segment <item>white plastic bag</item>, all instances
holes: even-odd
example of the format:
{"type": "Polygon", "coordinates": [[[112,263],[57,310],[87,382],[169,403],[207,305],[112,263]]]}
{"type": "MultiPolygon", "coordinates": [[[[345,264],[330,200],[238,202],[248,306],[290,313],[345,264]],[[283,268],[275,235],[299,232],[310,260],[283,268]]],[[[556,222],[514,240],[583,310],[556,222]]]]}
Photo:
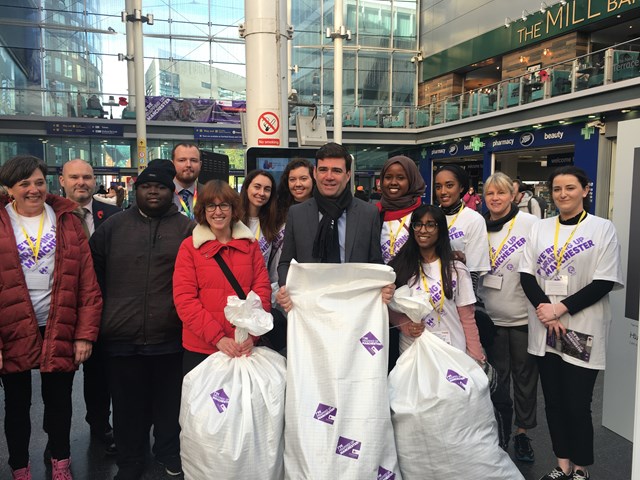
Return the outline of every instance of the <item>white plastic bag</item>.
{"type": "MultiPolygon", "coordinates": [[[[185,479],[199,480],[213,478],[228,480],[259,478],[269,480],[279,480],[283,478],[283,442],[286,360],[282,356],[268,348],[256,347],[248,357],[232,358],[221,352],[216,352],[186,375],[183,381],[180,417],[181,433],[181,457],[185,479]]],[[[225,314],[234,318],[233,323],[247,328],[236,328],[236,341],[242,342],[247,336],[247,329],[255,335],[264,333],[272,327],[271,315],[263,310],[259,297],[251,291],[247,299],[243,301],[234,296],[229,298],[225,314]]]]}
{"type": "Polygon", "coordinates": [[[388,346],[388,312],[381,299],[381,287],[394,282],[395,274],[391,268],[383,265],[359,264],[292,264],[287,275],[287,286],[293,305],[288,317],[288,356],[285,434],[285,478],[299,480],[322,480],[329,479],[352,480],[400,480],[389,408],[387,384],[388,346]]]}
{"type": "Polygon", "coordinates": [[[499,447],[497,427],[490,398],[487,376],[478,364],[465,353],[449,345],[426,330],[401,356],[389,376],[390,402],[400,469],[405,480],[448,480],[452,478],[475,478],[485,480],[524,480],[522,476],[505,451],[499,447]]]}
{"type": "Polygon", "coordinates": [[[412,321],[416,323],[421,323],[422,319],[428,315],[433,311],[433,307],[424,293],[419,293],[412,289],[407,285],[403,285],[396,290],[392,299],[389,305],[389,308],[395,311],[405,314],[412,321]]]}

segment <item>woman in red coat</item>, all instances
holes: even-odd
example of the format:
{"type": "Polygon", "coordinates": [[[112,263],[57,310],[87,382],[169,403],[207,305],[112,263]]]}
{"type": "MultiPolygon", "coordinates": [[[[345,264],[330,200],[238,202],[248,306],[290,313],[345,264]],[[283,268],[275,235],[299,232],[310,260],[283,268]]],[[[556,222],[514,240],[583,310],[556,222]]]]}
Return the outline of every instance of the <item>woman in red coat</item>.
{"type": "Polygon", "coordinates": [[[94,271],[88,244],[80,219],[73,213],[77,206],[74,202],[47,193],[46,166],[42,160],[26,155],[12,158],[0,168],[0,181],[8,190],[10,197],[0,196],[0,312],[0,371],[5,392],[5,427],[10,465],[14,479],[31,479],[29,460],[31,385],[31,369],[40,368],[44,411],[44,428],[48,435],[48,447],[51,457],[53,480],[70,480],[70,435],[72,406],[71,395],[74,372],[91,354],[92,343],[97,337],[102,307],[102,300],[94,271]]]}
{"type": "Polygon", "coordinates": [[[224,311],[228,296],[237,295],[213,256],[219,253],[233,273],[245,294],[253,290],[261,298],[264,311],[270,311],[271,301],[271,290],[269,278],[260,249],[251,230],[239,220],[241,216],[239,195],[224,181],[214,180],[207,183],[200,192],[195,212],[195,218],[198,224],[193,231],[193,235],[182,243],[176,261],[173,280],[173,292],[176,309],[183,323],[183,345],[186,350],[183,359],[183,371],[185,375],[212,353],[220,351],[232,357],[250,354],[255,339],[251,336],[242,344],[236,343],[234,337],[235,327],[225,318],[224,311]]]}

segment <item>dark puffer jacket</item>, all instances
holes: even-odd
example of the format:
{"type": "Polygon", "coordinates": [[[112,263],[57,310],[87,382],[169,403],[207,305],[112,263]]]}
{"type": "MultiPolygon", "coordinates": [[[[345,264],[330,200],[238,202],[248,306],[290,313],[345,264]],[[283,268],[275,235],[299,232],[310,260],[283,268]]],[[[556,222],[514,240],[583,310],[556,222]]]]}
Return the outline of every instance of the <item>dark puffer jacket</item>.
{"type": "Polygon", "coordinates": [[[56,216],[56,248],[51,303],[44,340],[40,334],[37,321],[18,255],[15,238],[9,215],[5,207],[10,200],[7,196],[0,197],[0,349],[4,360],[0,374],[23,372],[38,366],[42,372],[75,371],[73,341],[78,340],[95,341],[98,335],[102,305],[102,301],[93,266],[88,244],[80,219],[72,213],[77,206],[74,202],[49,193],[45,202],[52,207],[56,216]]]}

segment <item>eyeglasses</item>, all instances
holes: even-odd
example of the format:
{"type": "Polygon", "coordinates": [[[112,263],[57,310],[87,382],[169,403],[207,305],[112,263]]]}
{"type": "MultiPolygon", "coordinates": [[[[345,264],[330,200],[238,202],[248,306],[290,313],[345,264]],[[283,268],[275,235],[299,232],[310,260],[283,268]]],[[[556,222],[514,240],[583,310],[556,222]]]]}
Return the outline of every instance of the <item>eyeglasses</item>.
{"type": "Polygon", "coordinates": [[[430,221],[425,223],[417,222],[413,222],[412,221],[411,226],[414,231],[420,230],[424,227],[428,233],[430,233],[434,232],[437,228],[437,223],[432,221],[430,221]]]}
{"type": "Polygon", "coordinates": [[[231,208],[231,204],[229,203],[224,202],[219,204],[209,203],[205,205],[205,210],[208,212],[215,212],[216,208],[218,208],[223,212],[228,212],[231,208]]]}

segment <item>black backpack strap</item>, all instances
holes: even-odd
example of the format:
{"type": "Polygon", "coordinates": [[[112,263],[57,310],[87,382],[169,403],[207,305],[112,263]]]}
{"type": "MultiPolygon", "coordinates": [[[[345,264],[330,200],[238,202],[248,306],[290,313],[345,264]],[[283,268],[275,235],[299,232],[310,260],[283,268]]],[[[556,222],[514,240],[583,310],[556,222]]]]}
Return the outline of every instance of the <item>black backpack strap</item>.
{"type": "Polygon", "coordinates": [[[230,284],[233,288],[240,299],[244,300],[247,298],[245,293],[242,289],[239,283],[224,260],[218,251],[213,257],[216,261],[220,267],[230,284]]]}

